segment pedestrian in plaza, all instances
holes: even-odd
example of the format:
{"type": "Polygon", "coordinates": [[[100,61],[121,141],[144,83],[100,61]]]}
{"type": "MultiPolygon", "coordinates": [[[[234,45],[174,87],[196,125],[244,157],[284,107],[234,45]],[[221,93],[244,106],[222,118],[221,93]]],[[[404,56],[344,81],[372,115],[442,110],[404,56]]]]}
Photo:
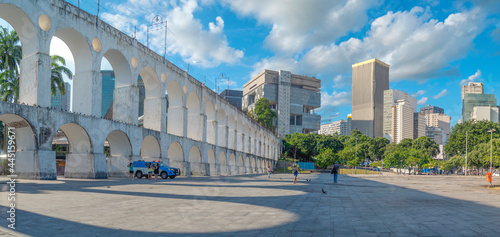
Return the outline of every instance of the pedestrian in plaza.
{"type": "Polygon", "coordinates": [[[129,163],[128,168],[129,166],[129,178],[133,180],[134,170],[134,168],[132,167],[136,166],[132,164],[134,163],[129,163]]]}
{"type": "Polygon", "coordinates": [[[151,164],[152,163],[148,163],[148,167],[147,165],[148,169],[148,179],[151,179],[152,178],[153,168],[151,164]]]}
{"type": "Polygon", "coordinates": [[[268,174],[268,178],[270,178],[271,173],[271,169],[269,165],[267,170],[268,174]]]}
{"type": "Polygon", "coordinates": [[[155,163],[154,172],[155,177],[155,181],[158,181],[159,169],[159,164],[157,163],[155,163]]]}
{"type": "Polygon", "coordinates": [[[296,184],[297,182],[298,171],[300,170],[298,163],[298,161],[296,161],[292,166],[292,170],[294,177],[293,183],[296,184]]]}
{"type": "Polygon", "coordinates": [[[337,179],[340,168],[340,167],[337,161],[336,161],[332,168],[331,173],[332,174],[334,175],[334,183],[337,183],[337,179]]]}

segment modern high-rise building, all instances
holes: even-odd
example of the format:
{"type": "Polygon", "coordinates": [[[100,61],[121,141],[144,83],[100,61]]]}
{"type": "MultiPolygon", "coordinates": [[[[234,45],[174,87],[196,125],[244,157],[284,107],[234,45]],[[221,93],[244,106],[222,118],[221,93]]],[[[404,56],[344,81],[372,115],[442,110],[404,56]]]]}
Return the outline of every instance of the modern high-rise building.
{"type": "Polygon", "coordinates": [[[113,98],[113,94],[115,86],[115,78],[114,71],[112,70],[103,70],[101,71],[102,79],[102,97],[101,112],[101,116],[104,118],[107,112],[111,106],[113,102],[114,96],[113,98]]]}
{"type": "Polygon", "coordinates": [[[347,126],[347,121],[343,120],[339,120],[331,123],[321,125],[321,128],[318,132],[318,134],[328,135],[332,135],[336,134],[341,136],[344,135],[348,135],[347,132],[348,124],[347,126]]]}
{"type": "Polygon", "coordinates": [[[278,115],[277,122],[277,130],[278,136],[283,137],[287,134],[300,133],[308,133],[315,132],[320,129],[320,124],[321,116],[315,113],[316,109],[320,108],[321,104],[321,96],[320,92],[321,84],[321,80],[315,78],[292,74],[291,72],[282,70],[278,71],[264,70],[244,85],[242,105],[243,111],[253,110],[258,99],[262,98],[266,98],[270,101],[271,108],[276,110],[278,115]]]}
{"type": "Polygon", "coordinates": [[[224,91],[219,94],[221,96],[231,104],[240,110],[242,110],[242,105],[243,91],[239,90],[235,90],[225,89],[224,91]]]}
{"type": "Polygon", "coordinates": [[[383,137],[383,121],[384,99],[384,91],[389,89],[389,65],[376,59],[373,59],[352,65],[352,129],[357,129],[362,133],[370,137],[383,137]]]}
{"type": "Polygon", "coordinates": [[[470,119],[473,119],[477,121],[483,121],[483,120],[492,122],[497,123],[499,122],[499,108],[496,106],[477,106],[473,108],[473,111],[470,119]]]}
{"type": "Polygon", "coordinates": [[[414,138],[413,134],[414,128],[414,111],[412,107],[408,101],[404,100],[398,100],[392,108],[392,131],[391,138],[392,138],[391,142],[398,143],[402,140],[406,138],[412,139],[414,138]]]}
{"type": "Polygon", "coordinates": [[[440,114],[444,114],[444,109],[441,108],[436,106],[427,105],[425,106],[420,108],[420,113],[424,115],[432,113],[440,114]]]}
{"type": "Polygon", "coordinates": [[[391,141],[394,140],[391,134],[393,134],[393,126],[392,112],[393,106],[395,106],[400,100],[404,100],[408,102],[413,111],[416,111],[417,105],[417,100],[408,94],[404,92],[397,90],[390,89],[384,91],[384,95],[383,128],[383,136],[391,141]]]}
{"type": "Polygon", "coordinates": [[[470,108],[470,111],[465,112],[465,101],[464,101],[467,94],[484,94],[484,85],[483,83],[473,82],[469,82],[468,86],[467,84],[462,86],[461,97],[461,103],[462,105],[461,118],[460,122],[469,121],[468,117],[470,117],[470,113],[472,112],[472,108],[470,108]],[[466,117],[465,114],[468,113],[466,117]]]}
{"type": "Polygon", "coordinates": [[[348,114],[347,119],[347,135],[350,135],[352,130],[352,115],[350,114],[348,114]]]}
{"type": "Polygon", "coordinates": [[[424,115],[420,113],[416,112],[414,114],[414,123],[413,130],[414,128],[413,135],[413,139],[416,139],[423,136],[426,136],[426,120],[424,115]]]}
{"type": "Polygon", "coordinates": [[[494,95],[492,94],[478,94],[466,93],[464,99],[463,98],[462,113],[462,122],[469,121],[473,112],[475,106],[476,107],[482,107],[486,106],[495,107],[497,106],[497,101],[494,95]]]}
{"type": "Polygon", "coordinates": [[[64,83],[65,87],[65,95],[61,95],[60,91],[56,89],[56,94],[55,96],[51,96],[51,107],[56,109],[59,110],[68,111],[70,110],[71,100],[71,85],[66,82],[64,83]]]}
{"type": "MultiPolygon", "coordinates": [[[[421,114],[425,117],[426,131],[426,136],[433,140],[440,145],[445,145],[449,137],[450,131],[450,125],[451,117],[445,114],[444,115],[444,110],[438,109],[440,110],[433,110],[421,109],[421,114]]],[[[434,107],[433,105],[429,107],[434,107]]]]}

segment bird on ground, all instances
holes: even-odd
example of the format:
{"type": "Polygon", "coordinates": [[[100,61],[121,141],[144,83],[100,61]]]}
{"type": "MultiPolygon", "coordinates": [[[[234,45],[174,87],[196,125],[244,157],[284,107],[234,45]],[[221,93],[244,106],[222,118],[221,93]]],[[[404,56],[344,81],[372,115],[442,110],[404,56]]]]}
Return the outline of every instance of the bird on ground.
{"type": "Polygon", "coordinates": [[[322,187],[322,192],[323,194],[327,194],[327,193],[322,187]]]}
{"type": "Polygon", "coordinates": [[[282,180],[281,176],[280,179],[281,180],[282,180]]]}

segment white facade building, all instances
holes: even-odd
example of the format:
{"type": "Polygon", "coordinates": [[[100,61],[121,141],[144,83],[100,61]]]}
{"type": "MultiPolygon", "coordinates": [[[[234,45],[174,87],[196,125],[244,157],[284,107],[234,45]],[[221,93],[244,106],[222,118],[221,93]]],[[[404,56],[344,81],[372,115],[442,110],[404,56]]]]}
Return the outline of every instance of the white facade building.
{"type": "Polygon", "coordinates": [[[384,104],[383,125],[383,129],[384,137],[388,139],[392,142],[399,140],[394,138],[394,134],[398,134],[397,127],[394,123],[401,123],[408,124],[409,128],[413,131],[411,132],[412,136],[407,138],[413,138],[414,122],[414,116],[413,114],[416,110],[417,104],[417,100],[406,93],[398,90],[389,89],[384,91],[384,104]],[[409,121],[401,121],[398,119],[394,118],[393,111],[394,106],[396,106],[403,101],[407,102],[403,105],[410,108],[412,112],[411,116],[407,117],[403,117],[409,121]]]}
{"type": "Polygon", "coordinates": [[[499,121],[499,109],[498,107],[488,106],[475,106],[473,110],[471,118],[477,121],[481,121],[483,120],[490,121],[496,123],[500,122],[499,121]]]}
{"type": "Polygon", "coordinates": [[[339,135],[348,135],[348,126],[347,121],[343,120],[339,120],[331,123],[321,125],[321,129],[318,132],[318,134],[330,135],[334,135],[335,133],[339,135]]]}
{"type": "Polygon", "coordinates": [[[408,101],[404,100],[398,100],[396,104],[392,108],[392,127],[391,138],[393,138],[390,142],[398,143],[405,138],[413,139],[414,111],[412,107],[408,101]]]}

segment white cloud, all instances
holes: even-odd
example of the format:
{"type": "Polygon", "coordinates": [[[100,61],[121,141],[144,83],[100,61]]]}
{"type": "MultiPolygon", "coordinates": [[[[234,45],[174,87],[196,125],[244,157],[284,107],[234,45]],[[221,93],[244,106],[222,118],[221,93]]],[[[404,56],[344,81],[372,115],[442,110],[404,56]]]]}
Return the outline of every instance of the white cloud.
{"type": "MultiPolygon", "coordinates": [[[[485,27],[486,12],[479,8],[475,8],[467,11],[451,14],[443,21],[432,19],[430,10],[415,6],[411,11],[390,12],[374,20],[364,38],[351,38],[336,44],[332,39],[329,44],[319,44],[306,51],[302,57],[292,56],[296,58],[280,56],[265,59],[261,61],[271,66],[293,60],[301,74],[312,75],[322,74],[322,79],[351,73],[351,65],[371,58],[377,58],[391,65],[390,74],[391,81],[406,79],[417,80],[426,80],[452,72],[452,68],[450,63],[466,56],[469,51],[473,46],[473,40],[485,27]]],[[[255,67],[262,66],[259,62],[255,67]]]]}
{"type": "Polygon", "coordinates": [[[333,91],[332,94],[326,93],[328,92],[323,91],[322,93],[321,91],[321,106],[322,108],[330,106],[343,106],[350,105],[352,100],[352,93],[350,92],[342,91],[344,92],[339,92],[333,91]]]}
{"type": "Polygon", "coordinates": [[[329,43],[350,32],[356,32],[368,22],[367,10],[379,4],[379,0],[316,0],[306,1],[300,0],[280,1],[258,0],[225,0],[225,2],[234,11],[243,16],[255,17],[260,24],[268,25],[272,27],[270,32],[265,41],[266,45],[271,49],[277,52],[287,54],[293,54],[316,45],[321,44],[329,43]]]}
{"type": "MultiPolygon", "coordinates": [[[[194,12],[200,9],[196,0],[184,0],[179,2],[154,0],[147,1],[129,0],[127,2],[119,4],[109,4],[109,7],[115,10],[116,14],[108,13],[101,14],[102,19],[119,29],[125,32],[133,32],[133,25],[137,25],[137,39],[142,42],[146,42],[146,27],[156,15],[151,13],[151,9],[155,9],[155,12],[159,12],[163,16],[168,16],[163,20],[167,20],[168,24],[167,50],[169,54],[179,54],[186,62],[195,61],[199,61],[201,66],[206,67],[215,67],[222,63],[236,64],[244,55],[243,51],[230,47],[224,32],[224,20],[219,16],[212,22],[208,23],[208,30],[204,30],[200,20],[194,17],[194,12]]],[[[164,30],[159,28],[158,30],[150,32],[150,47],[161,54],[163,53],[164,43],[164,30]]],[[[211,2],[204,2],[201,4],[208,4],[211,2]]]]}
{"type": "Polygon", "coordinates": [[[438,99],[442,97],[447,95],[448,94],[447,89],[445,89],[442,91],[437,95],[433,96],[434,99],[438,99]]]}
{"type": "Polygon", "coordinates": [[[466,85],[470,82],[476,82],[481,76],[481,71],[478,69],[475,74],[474,74],[470,76],[466,79],[463,79],[460,83],[461,87],[462,85],[466,85]]]}
{"type": "Polygon", "coordinates": [[[424,90],[420,90],[410,95],[413,97],[417,97],[422,95],[426,93],[426,91],[424,90]]]}
{"type": "Polygon", "coordinates": [[[417,105],[423,105],[427,103],[428,101],[428,97],[423,97],[417,101],[417,105]]]}

